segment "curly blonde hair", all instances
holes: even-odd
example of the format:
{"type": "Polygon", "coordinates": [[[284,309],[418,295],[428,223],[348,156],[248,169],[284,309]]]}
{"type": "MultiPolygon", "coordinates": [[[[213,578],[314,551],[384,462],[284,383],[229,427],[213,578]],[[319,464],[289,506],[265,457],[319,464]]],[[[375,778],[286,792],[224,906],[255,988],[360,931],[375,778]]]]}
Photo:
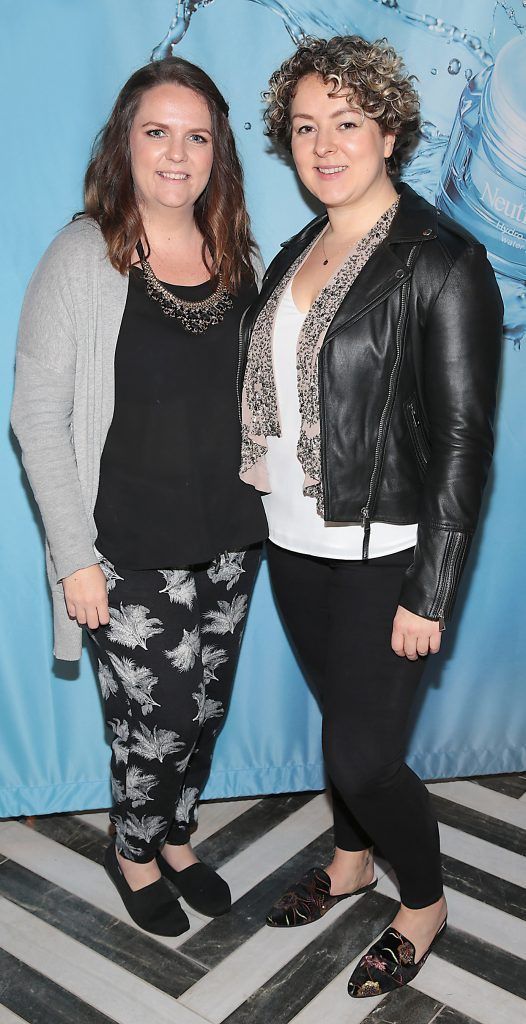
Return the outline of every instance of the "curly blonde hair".
{"type": "Polygon", "coordinates": [[[332,91],[336,94],[345,89],[349,90],[348,101],[354,106],[358,105],[366,116],[376,120],[383,134],[394,133],[396,137],[392,155],[386,161],[387,172],[395,175],[414,142],[420,121],[418,94],[413,85],[414,76],[408,76],[401,58],[384,38],[371,43],[359,36],[348,36],[336,36],[328,40],[306,37],[294,54],[283,62],[270,78],[268,91],[262,94],[268,106],[264,114],[266,134],[279,144],[290,149],[291,139],[290,106],[300,80],[307,75],[316,74],[333,87],[332,91]]]}

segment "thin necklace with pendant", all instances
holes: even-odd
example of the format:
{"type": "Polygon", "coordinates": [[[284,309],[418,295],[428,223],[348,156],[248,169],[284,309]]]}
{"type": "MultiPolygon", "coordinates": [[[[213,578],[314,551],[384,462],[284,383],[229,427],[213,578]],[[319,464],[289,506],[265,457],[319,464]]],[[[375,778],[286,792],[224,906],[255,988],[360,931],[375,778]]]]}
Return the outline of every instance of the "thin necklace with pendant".
{"type": "MultiPolygon", "coordinates": [[[[330,258],[331,259],[335,257],[331,256],[327,256],[324,243],[325,230],[321,236],[321,244],[324,258],[322,262],[322,266],[327,266],[330,258]]],[[[352,243],[354,244],[344,247],[350,250],[355,248],[356,243],[352,243]]],[[[340,254],[337,252],[334,255],[336,256],[340,254]]],[[[345,251],[344,249],[339,251],[345,251]]]]}
{"type": "Polygon", "coordinates": [[[139,240],[136,246],[144,276],[148,296],[159,303],[163,314],[172,318],[177,317],[185,330],[195,334],[204,333],[209,327],[222,321],[227,311],[233,307],[232,299],[223,283],[221,275],[218,276],[217,284],[212,294],[203,300],[185,300],[174,295],[157,278],[145,256],[142,244],[139,240]]]}
{"type": "Polygon", "coordinates": [[[323,260],[323,266],[327,265],[329,260],[326,254],[324,243],[324,236],[325,232],[323,232],[321,238],[321,242],[323,254],[325,258],[323,260]]]}
{"type": "MultiPolygon", "coordinates": [[[[328,257],[325,248],[324,239],[326,232],[325,228],[320,237],[321,245],[324,258],[322,262],[322,266],[327,266],[330,259],[335,258],[332,256],[328,257]]],[[[359,238],[351,245],[345,247],[350,250],[355,249],[359,241],[359,238]]],[[[398,207],[400,199],[399,195],[392,205],[398,207]]],[[[337,256],[339,253],[337,252],[333,255],[337,256]]],[[[392,207],[388,208],[391,209],[392,207]]]]}

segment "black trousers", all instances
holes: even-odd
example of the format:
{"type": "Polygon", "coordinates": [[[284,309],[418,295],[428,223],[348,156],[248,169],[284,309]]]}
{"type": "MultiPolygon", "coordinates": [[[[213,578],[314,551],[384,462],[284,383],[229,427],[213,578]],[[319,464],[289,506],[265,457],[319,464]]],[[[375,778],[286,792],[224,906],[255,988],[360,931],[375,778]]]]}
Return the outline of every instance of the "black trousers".
{"type": "Polygon", "coordinates": [[[111,766],[113,805],[110,817],[116,828],[118,850],[128,859],[147,863],[165,841],[178,845],[187,843],[196,823],[198,799],[208,777],[216,738],[229,704],[245,618],[260,559],[260,544],[245,551],[225,553],[210,563],[187,568],[139,571],[121,570],[104,559],[101,564],[108,582],[110,624],[89,633],[95,649],[107,724],[113,733],[111,766]]]}
{"type": "Polygon", "coordinates": [[[333,791],[335,845],[346,851],[362,850],[376,844],[397,873],[403,903],[414,910],[431,904],[442,896],[442,884],[438,828],[425,785],[404,762],[408,718],[412,702],[426,663],[425,657],[414,661],[399,657],[390,649],[391,632],[403,575],[413,556],[413,549],[364,562],[320,558],[292,552],[268,543],[268,564],[277,603],[306,675],[321,704],[323,716],[323,755],[333,791]]]}

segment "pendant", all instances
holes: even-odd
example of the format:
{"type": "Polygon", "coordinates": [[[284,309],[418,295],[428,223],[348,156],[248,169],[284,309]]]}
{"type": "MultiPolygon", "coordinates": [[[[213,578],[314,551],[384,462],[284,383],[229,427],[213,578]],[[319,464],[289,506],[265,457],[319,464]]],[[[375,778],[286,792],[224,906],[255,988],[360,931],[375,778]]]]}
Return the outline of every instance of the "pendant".
{"type": "Polygon", "coordinates": [[[326,266],[328,263],[328,258],[323,261],[323,266],[326,266]]]}

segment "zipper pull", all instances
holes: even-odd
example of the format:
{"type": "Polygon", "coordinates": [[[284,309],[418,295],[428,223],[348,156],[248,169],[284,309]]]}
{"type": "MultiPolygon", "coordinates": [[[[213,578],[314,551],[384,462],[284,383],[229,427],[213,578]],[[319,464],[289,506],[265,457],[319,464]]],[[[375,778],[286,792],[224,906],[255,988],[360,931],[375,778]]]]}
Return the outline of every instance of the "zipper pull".
{"type": "Polygon", "coordinates": [[[371,525],[369,515],[369,511],[367,507],[361,508],[362,522],[362,526],[364,533],[362,552],[362,560],[368,560],[369,554],[369,548],[371,525]]]}

